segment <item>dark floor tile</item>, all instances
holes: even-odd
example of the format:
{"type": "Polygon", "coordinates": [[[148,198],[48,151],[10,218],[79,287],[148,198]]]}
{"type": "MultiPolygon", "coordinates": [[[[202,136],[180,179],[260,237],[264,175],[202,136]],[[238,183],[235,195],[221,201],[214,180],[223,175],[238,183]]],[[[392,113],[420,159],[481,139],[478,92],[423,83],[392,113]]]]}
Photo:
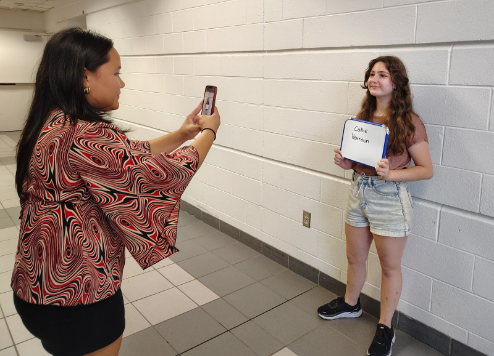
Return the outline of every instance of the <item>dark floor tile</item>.
{"type": "Polygon", "coordinates": [[[5,165],[17,164],[16,159],[14,156],[8,156],[6,157],[1,157],[0,160],[0,164],[5,165]]]}
{"type": "Polygon", "coordinates": [[[253,278],[259,281],[286,270],[286,268],[262,255],[257,256],[237,264],[234,266],[253,278]]]}
{"type": "MultiPolygon", "coordinates": [[[[322,305],[326,304],[337,297],[336,295],[319,286],[318,286],[289,301],[298,307],[302,310],[318,319],[317,308],[322,305]]],[[[320,318],[321,322],[325,322],[326,321],[320,318]]]]}
{"type": "Polygon", "coordinates": [[[222,269],[230,266],[228,263],[210,252],[204,254],[181,261],[176,263],[190,274],[196,278],[199,278],[222,269]]]}
{"type": "Polygon", "coordinates": [[[174,349],[181,353],[207,341],[221,334],[227,330],[222,326],[213,318],[201,308],[196,308],[192,310],[159,324],[155,325],[156,330],[167,340],[174,349]]]}
{"type": "Polygon", "coordinates": [[[18,221],[20,222],[19,216],[20,216],[21,207],[19,206],[15,207],[13,207],[5,209],[14,222],[18,221]]]}
{"type": "Polygon", "coordinates": [[[181,355],[184,356],[256,356],[256,354],[243,343],[232,334],[229,332],[227,332],[181,355]]]}
{"type": "Polygon", "coordinates": [[[259,283],[255,283],[242,289],[225,296],[224,299],[243,314],[250,318],[253,318],[285,302],[286,300],[259,283]]]}
{"type": "Polygon", "coordinates": [[[309,280],[316,284],[320,283],[319,282],[319,270],[301,261],[290,256],[289,259],[289,269],[309,280]]]}
{"type": "Polygon", "coordinates": [[[262,251],[263,242],[260,240],[242,231],[240,231],[238,241],[251,248],[259,253],[263,252],[262,251]]]}
{"type": "Polygon", "coordinates": [[[451,338],[448,336],[424,324],[401,313],[398,326],[400,330],[408,334],[414,338],[426,344],[431,346],[446,355],[449,353],[451,338]]]}
{"type": "Polygon", "coordinates": [[[239,237],[239,229],[225,222],[221,221],[220,222],[220,231],[224,232],[224,233],[233,238],[238,239],[239,237]]]}
{"type": "Polygon", "coordinates": [[[298,308],[292,304],[288,303],[285,303],[251,320],[261,327],[285,345],[287,345],[313,330],[317,328],[320,324],[318,320],[298,308]]]}
{"type": "Polygon", "coordinates": [[[202,217],[201,215],[202,221],[203,221],[207,224],[215,228],[215,229],[219,229],[219,219],[208,213],[204,212],[202,212],[202,217]]]}
{"type": "Polygon", "coordinates": [[[9,218],[9,216],[6,210],[2,208],[0,208],[0,219],[7,218],[9,218]]]}
{"type": "Polygon", "coordinates": [[[213,253],[220,257],[231,264],[236,264],[259,255],[259,253],[247,246],[242,243],[237,242],[236,244],[229,245],[225,247],[213,251],[213,253]]]}
{"type": "Polygon", "coordinates": [[[340,319],[325,321],[324,325],[334,329],[343,334],[348,338],[365,348],[369,347],[375,335],[378,319],[367,313],[363,313],[361,317],[354,319],[340,319]]]}
{"type": "Polygon", "coordinates": [[[315,287],[316,284],[308,280],[289,270],[285,270],[277,274],[265,279],[261,281],[261,283],[278,294],[286,299],[291,299],[315,287]]]}
{"type": "Polygon", "coordinates": [[[18,130],[16,131],[6,131],[2,132],[2,135],[6,135],[7,136],[15,142],[17,143],[19,141],[22,131],[18,130]]]}
{"type": "Polygon", "coordinates": [[[482,353],[479,351],[475,350],[468,346],[453,339],[452,338],[451,351],[451,356],[486,356],[486,354],[482,353]]]}
{"type": "Polygon", "coordinates": [[[284,346],[281,342],[277,340],[272,336],[253,322],[251,321],[246,323],[239,326],[230,332],[243,342],[260,356],[269,356],[283,348],[284,346]]]}
{"type": "Polygon", "coordinates": [[[282,251],[275,248],[267,244],[263,243],[261,253],[270,259],[285,267],[288,267],[288,255],[282,251]]]}
{"type": "Polygon", "coordinates": [[[310,332],[289,345],[289,349],[291,350],[299,356],[353,356],[366,355],[367,348],[365,348],[350,340],[340,333],[333,329],[328,328],[323,325],[310,332]]]}
{"type": "Polygon", "coordinates": [[[216,231],[214,228],[208,225],[201,221],[199,221],[194,223],[183,226],[178,228],[178,231],[184,233],[191,238],[194,238],[208,234],[216,231]]]}
{"type": "Polygon", "coordinates": [[[174,254],[169,257],[175,263],[189,259],[208,252],[205,248],[201,246],[192,240],[188,240],[184,242],[178,241],[176,245],[180,252],[174,254]]]}
{"type": "Polygon", "coordinates": [[[6,228],[10,227],[15,226],[15,225],[11,218],[9,217],[5,217],[7,218],[0,218],[0,229],[6,228]]]}
{"type": "Polygon", "coordinates": [[[124,338],[120,349],[119,356],[175,356],[178,354],[160,335],[154,328],[147,328],[147,329],[124,338]]]}
{"type": "Polygon", "coordinates": [[[210,251],[219,249],[233,244],[238,243],[236,240],[225,234],[219,231],[216,231],[200,237],[195,238],[194,241],[205,248],[210,251]]]}
{"type": "Polygon", "coordinates": [[[237,310],[223,299],[220,298],[213,301],[202,306],[203,309],[222,325],[227,329],[231,329],[249,320],[248,318],[237,310]]]}
{"type": "MultiPolygon", "coordinates": [[[[396,340],[393,346],[392,355],[395,356],[443,356],[444,354],[421,342],[415,339],[407,334],[400,331],[396,329],[396,340]]],[[[467,354],[460,353],[462,354],[457,354],[457,356],[470,356],[467,354]]]]}
{"type": "Polygon", "coordinates": [[[222,297],[235,291],[243,288],[247,286],[256,282],[255,280],[247,275],[236,268],[232,266],[207,275],[203,277],[199,278],[199,281],[219,296],[222,297]]]}

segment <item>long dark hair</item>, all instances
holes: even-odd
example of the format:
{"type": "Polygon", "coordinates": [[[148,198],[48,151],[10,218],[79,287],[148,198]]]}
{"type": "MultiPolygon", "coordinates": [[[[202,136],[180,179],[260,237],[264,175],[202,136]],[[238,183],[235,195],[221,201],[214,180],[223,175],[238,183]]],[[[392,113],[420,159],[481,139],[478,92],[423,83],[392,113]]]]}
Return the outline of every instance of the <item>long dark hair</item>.
{"type": "Polygon", "coordinates": [[[357,116],[357,118],[368,121],[371,121],[377,106],[376,101],[376,97],[372,96],[368,88],[368,79],[373,68],[376,63],[381,62],[385,64],[390,74],[391,80],[396,88],[393,92],[387,111],[385,113],[385,123],[388,127],[390,131],[387,153],[389,155],[398,155],[403,153],[406,147],[405,143],[412,138],[415,131],[415,127],[412,121],[413,108],[408,76],[405,66],[399,58],[392,56],[381,56],[370,61],[367,69],[365,73],[364,83],[361,88],[367,89],[366,96],[363,101],[361,110],[357,116]]]}
{"type": "Polygon", "coordinates": [[[24,200],[23,185],[28,176],[30,160],[40,133],[50,113],[55,109],[61,109],[66,116],[70,117],[70,122],[74,125],[80,120],[91,122],[112,122],[105,117],[105,113],[91,106],[85,98],[83,83],[85,69],[94,73],[102,65],[109,61],[109,52],[113,47],[112,40],[97,33],[79,28],[70,28],[56,33],[46,44],[37,72],[33,98],[30,108],[17,148],[17,167],[15,179],[17,192],[20,198],[24,200]]]}

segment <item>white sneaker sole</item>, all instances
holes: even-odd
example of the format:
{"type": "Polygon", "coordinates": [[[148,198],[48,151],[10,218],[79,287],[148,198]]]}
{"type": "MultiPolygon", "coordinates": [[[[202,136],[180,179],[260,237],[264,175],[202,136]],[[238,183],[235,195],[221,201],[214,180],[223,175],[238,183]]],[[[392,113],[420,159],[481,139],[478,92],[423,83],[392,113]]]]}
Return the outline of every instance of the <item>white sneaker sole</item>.
{"type": "Polygon", "coordinates": [[[357,312],[348,312],[339,314],[335,316],[332,316],[330,317],[319,314],[318,314],[322,319],[329,320],[333,320],[341,318],[356,318],[361,316],[362,314],[362,309],[361,309],[357,312]]]}
{"type": "MultiPolygon", "coordinates": [[[[384,356],[391,356],[392,354],[392,346],[395,342],[396,338],[396,333],[395,333],[392,340],[390,351],[391,352],[387,353],[389,354],[384,356]]],[[[369,351],[367,351],[367,355],[370,356],[369,351]]]]}

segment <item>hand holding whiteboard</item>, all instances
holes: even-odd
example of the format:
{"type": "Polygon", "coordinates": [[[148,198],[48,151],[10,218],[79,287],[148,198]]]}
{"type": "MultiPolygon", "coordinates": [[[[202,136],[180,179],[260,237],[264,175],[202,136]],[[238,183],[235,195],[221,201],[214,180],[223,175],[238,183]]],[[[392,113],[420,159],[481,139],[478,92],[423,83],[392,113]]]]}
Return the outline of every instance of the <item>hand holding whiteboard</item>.
{"type": "Polygon", "coordinates": [[[387,126],[367,121],[360,120],[355,118],[351,118],[346,121],[344,126],[340,150],[343,157],[358,163],[373,167],[376,167],[377,163],[380,159],[385,158],[389,134],[389,130],[387,126]]]}

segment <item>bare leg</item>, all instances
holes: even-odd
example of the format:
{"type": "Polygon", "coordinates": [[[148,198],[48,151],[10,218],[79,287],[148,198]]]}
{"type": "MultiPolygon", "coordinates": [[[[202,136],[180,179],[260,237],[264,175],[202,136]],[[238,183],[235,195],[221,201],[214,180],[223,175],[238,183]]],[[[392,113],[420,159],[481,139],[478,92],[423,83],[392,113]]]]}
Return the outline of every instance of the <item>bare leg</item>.
{"type": "Polygon", "coordinates": [[[366,263],[369,251],[372,241],[372,235],[370,232],[369,227],[355,227],[345,224],[346,242],[346,248],[348,264],[347,277],[347,284],[345,298],[345,302],[351,305],[355,305],[357,302],[366,278],[366,263]]]}
{"type": "Polygon", "coordinates": [[[120,336],[120,337],[111,344],[103,348],[86,355],[84,356],[118,356],[122,340],[123,335],[120,336]]]}
{"type": "Polygon", "coordinates": [[[381,313],[379,322],[391,328],[391,321],[401,295],[402,287],[402,280],[401,261],[407,238],[408,237],[393,237],[374,235],[374,239],[380,261],[382,272],[381,295],[381,313]]]}

